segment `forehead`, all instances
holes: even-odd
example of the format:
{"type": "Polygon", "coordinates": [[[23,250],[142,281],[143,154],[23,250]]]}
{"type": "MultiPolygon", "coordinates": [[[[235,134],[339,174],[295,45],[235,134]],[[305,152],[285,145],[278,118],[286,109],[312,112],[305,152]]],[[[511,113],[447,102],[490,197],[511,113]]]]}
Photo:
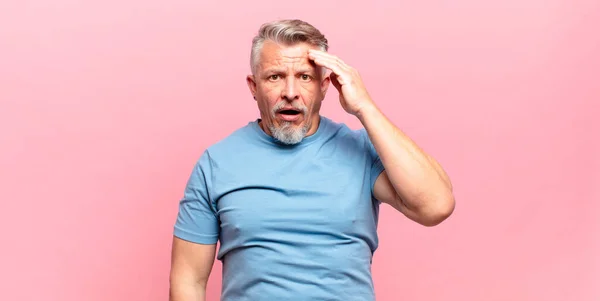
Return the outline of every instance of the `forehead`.
{"type": "Polygon", "coordinates": [[[301,43],[293,45],[281,45],[269,40],[264,42],[260,56],[259,65],[259,69],[263,70],[275,68],[279,69],[300,68],[308,68],[313,69],[315,66],[313,62],[308,59],[308,49],[316,49],[318,48],[305,43],[301,43]]]}

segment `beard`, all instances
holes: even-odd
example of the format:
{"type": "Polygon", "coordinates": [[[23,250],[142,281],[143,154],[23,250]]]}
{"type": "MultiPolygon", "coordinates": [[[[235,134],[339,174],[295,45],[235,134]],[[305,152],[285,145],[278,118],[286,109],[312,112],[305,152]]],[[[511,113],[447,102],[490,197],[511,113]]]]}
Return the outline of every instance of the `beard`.
{"type": "Polygon", "coordinates": [[[284,121],[281,125],[277,126],[273,125],[270,125],[269,128],[274,138],[284,144],[291,145],[297,144],[301,142],[305,136],[308,131],[310,124],[306,123],[302,126],[295,126],[292,122],[284,121]]]}
{"type": "MultiPolygon", "coordinates": [[[[304,105],[300,104],[296,104],[292,103],[291,105],[298,110],[303,114],[304,122],[303,126],[297,126],[292,122],[288,121],[284,121],[279,125],[272,124],[268,126],[270,131],[274,138],[284,144],[291,145],[297,144],[301,142],[310,128],[311,124],[309,118],[307,118],[307,114],[308,110],[304,105]]],[[[277,111],[284,107],[287,104],[284,100],[273,107],[271,114],[274,121],[277,117],[277,111]]]]}

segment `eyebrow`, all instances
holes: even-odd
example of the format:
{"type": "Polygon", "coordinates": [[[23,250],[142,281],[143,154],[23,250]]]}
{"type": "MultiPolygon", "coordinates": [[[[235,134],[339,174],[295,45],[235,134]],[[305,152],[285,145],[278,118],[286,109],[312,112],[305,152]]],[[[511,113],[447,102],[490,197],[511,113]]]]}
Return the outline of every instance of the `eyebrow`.
{"type": "Polygon", "coordinates": [[[299,68],[297,71],[300,73],[309,73],[316,72],[316,68],[299,68]]]}
{"type": "Polygon", "coordinates": [[[265,70],[264,73],[284,73],[285,71],[285,69],[270,68],[270,69],[265,70]]]}

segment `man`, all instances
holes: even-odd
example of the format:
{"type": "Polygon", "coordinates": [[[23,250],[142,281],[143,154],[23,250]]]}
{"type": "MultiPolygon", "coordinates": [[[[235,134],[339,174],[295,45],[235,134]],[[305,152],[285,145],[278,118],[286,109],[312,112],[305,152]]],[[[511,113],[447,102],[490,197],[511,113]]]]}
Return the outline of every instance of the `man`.
{"type": "Polygon", "coordinates": [[[205,300],[206,286],[216,254],[216,242],[221,242],[217,257],[223,264],[221,300],[375,300],[371,271],[371,260],[378,243],[376,230],[380,203],[388,204],[415,222],[427,226],[437,225],[449,216],[455,207],[450,180],[437,162],[424,152],[384,116],[367,92],[357,71],[335,56],[328,54],[327,40],[316,28],[301,20],[283,20],[263,25],[254,39],[251,54],[252,74],[247,77],[247,83],[260,111],[260,118],[247,124],[204,151],[193,170],[181,200],[174,232],[170,292],[172,301],[205,300]],[[339,91],[341,105],[346,112],[357,117],[365,128],[354,130],[318,114],[330,83],[339,91]]]}

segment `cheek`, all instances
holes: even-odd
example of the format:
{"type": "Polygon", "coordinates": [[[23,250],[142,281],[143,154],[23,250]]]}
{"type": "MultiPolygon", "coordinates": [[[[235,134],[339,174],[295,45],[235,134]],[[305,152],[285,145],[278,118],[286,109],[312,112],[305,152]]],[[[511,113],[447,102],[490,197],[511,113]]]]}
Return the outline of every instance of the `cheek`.
{"type": "Polygon", "coordinates": [[[258,85],[259,90],[260,89],[265,93],[267,94],[272,93],[275,91],[280,90],[282,85],[280,83],[276,82],[265,81],[258,85]]]}
{"type": "Polygon", "coordinates": [[[314,105],[314,102],[316,102],[320,96],[320,91],[318,85],[311,83],[305,83],[301,85],[301,93],[302,97],[306,103],[306,105],[310,105],[308,104],[314,105]]]}
{"type": "Polygon", "coordinates": [[[313,81],[301,83],[300,86],[302,91],[305,93],[312,95],[318,95],[320,92],[320,87],[318,81],[314,80],[313,81]]]}
{"type": "Polygon", "coordinates": [[[265,85],[261,87],[260,88],[260,93],[263,95],[265,99],[271,103],[276,103],[279,98],[281,94],[281,85],[271,84],[267,85],[265,85]]]}
{"type": "Polygon", "coordinates": [[[272,108],[277,104],[278,100],[278,98],[270,96],[269,94],[263,94],[258,102],[258,106],[260,111],[265,114],[269,116],[270,116],[272,108]]]}
{"type": "Polygon", "coordinates": [[[263,83],[258,83],[256,87],[257,90],[256,93],[264,97],[261,98],[266,98],[263,96],[267,96],[273,93],[273,87],[270,85],[263,83]]]}

